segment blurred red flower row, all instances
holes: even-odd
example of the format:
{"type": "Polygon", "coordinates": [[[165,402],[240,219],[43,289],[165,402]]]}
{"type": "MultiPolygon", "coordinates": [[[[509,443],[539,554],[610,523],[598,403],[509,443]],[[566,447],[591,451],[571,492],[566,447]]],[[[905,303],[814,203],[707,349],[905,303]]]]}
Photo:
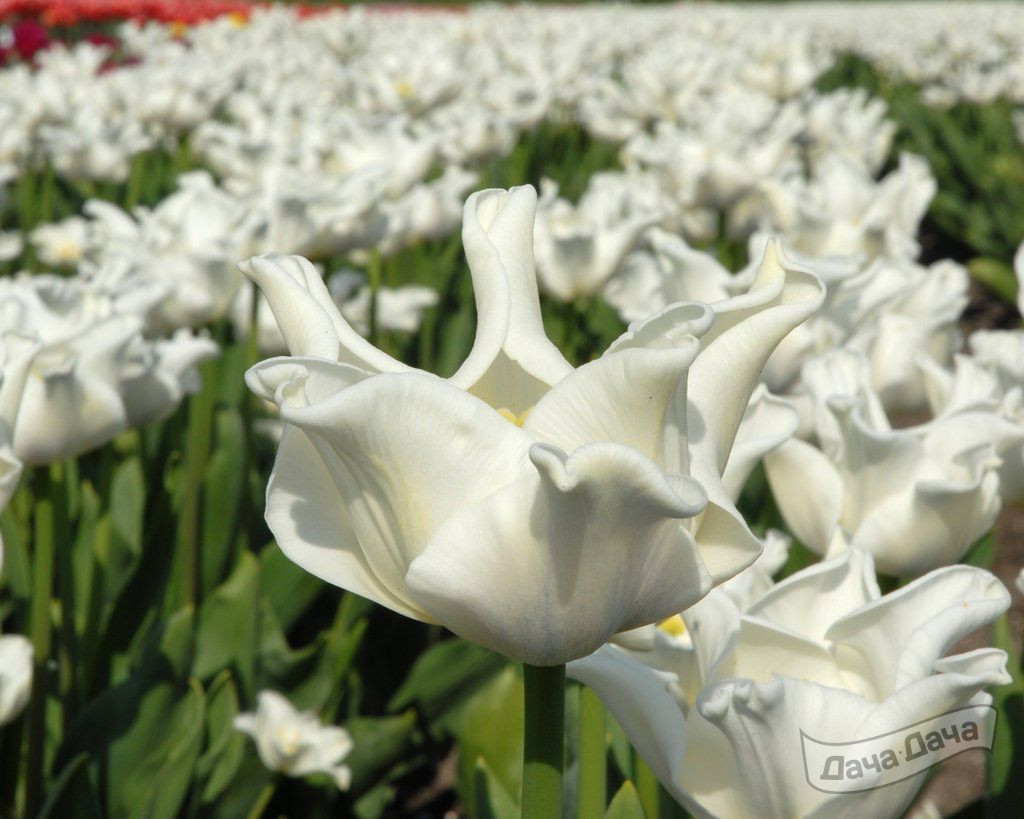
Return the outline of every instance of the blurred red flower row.
{"type": "Polygon", "coordinates": [[[0,20],[10,17],[33,18],[46,26],[71,26],[83,22],[119,21],[124,20],[175,22],[190,24],[212,19],[227,14],[240,15],[247,19],[255,4],[241,0],[0,0],[0,20]]]}

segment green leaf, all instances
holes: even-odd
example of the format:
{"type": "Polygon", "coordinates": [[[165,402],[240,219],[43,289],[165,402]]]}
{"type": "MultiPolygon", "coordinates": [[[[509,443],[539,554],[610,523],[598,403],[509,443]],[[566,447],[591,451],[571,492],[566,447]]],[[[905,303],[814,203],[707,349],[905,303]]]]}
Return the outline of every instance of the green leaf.
{"type": "Polygon", "coordinates": [[[85,752],[73,757],[49,787],[47,798],[36,819],[60,819],[73,816],[77,819],[102,819],[103,815],[92,779],[89,774],[89,756],[85,752]]]}
{"type": "Polygon", "coordinates": [[[136,816],[149,803],[152,789],[159,788],[167,807],[175,806],[178,795],[183,798],[202,737],[204,697],[197,683],[188,681],[187,676],[193,653],[193,612],[187,607],[151,630],[127,681],[106,690],[87,705],[71,726],[57,756],[57,766],[81,753],[88,753],[105,781],[103,790],[107,795],[107,816],[136,816]]]}
{"type": "Polygon", "coordinates": [[[382,782],[361,796],[352,807],[352,812],[357,819],[381,819],[394,797],[396,791],[395,787],[386,782],[382,782]]]}
{"type": "Polygon", "coordinates": [[[980,257],[970,260],[968,267],[970,274],[1004,300],[1012,304],[1016,302],[1018,285],[1014,272],[1007,263],[999,259],[980,257]]]}
{"type": "Polygon", "coordinates": [[[252,697],[257,644],[257,630],[259,619],[259,565],[255,557],[245,551],[231,576],[200,607],[198,620],[197,645],[193,674],[200,679],[208,679],[224,669],[231,667],[236,671],[243,693],[252,697]]]}
{"type": "Polygon", "coordinates": [[[345,761],[352,771],[351,793],[356,797],[367,791],[388,774],[392,767],[404,756],[411,741],[416,721],[414,712],[410,711],[399,716],[378,718],[362,717],[350,720],[346,726],[353,739],[353,750],[345,761]]]}
{"type": "Polygon", "coordinates": [[[3,570],[0,574],[0,588],[7,589],[14,598],[27,602],[31,593],[31,569],[29,561],[25,530],[15,519],[13,504],[0,517],[0,541],[4,550],[3,557],[4,563],[3,570]]]}
{"type": "Polygon", "coordinates": [[[206,723],[206,749],[197,762],[196,777],[203,783],[201,798],[204,804],[212,802],[227,788],[238,769],[245,754],[245,736],[234,728],[233,721],[239,710],[238,694],[230,671],[224,670],[212,683],[207,694],[206,723]]]}
{"type": "Polygon", "coordinates": [[[457,638],[441,641],[424,652],[417,659],[404,682],[388,704],[388,710],[394,712],[415,704],[427,720],[432,720],[461,701],[508,665],[508,661],[500,655],[457,638]]]}
{"type": "Polygon", "coordinates": [[[523,745],[524,695],[522,678],[516,667],[509,663],[505,669],[495,676],[460,705],[441,717],[437,722],[456,736],[460,747],[459,768],[459,790],[470,815],[475,815],[474,807],[471,803],[476,793],[475,780],[476,759],[482,758],[506,792],[517,796],[521,793],[523,745]]]}
{"type": "Polygon", "coordinates": [[[142,556],[142,537],[146,487],[140,459],[136,456],[125,461],[116,468],[113,474],[109,499],[110,537],[97,542],[97,559],[103,567],[107,591],[107,601],[113,603],[133,574],[142,556]]]}
{"type": "Polygon", "coordinates": [[[505,789],[488,767],[485,760],[481,757],[476,758],[474,770],[474,801],[475,809],[473,816],[479,819],[518,819],[520,811],[518,803],[505,789]]]}
{"type": "Polygon", "coordinates": [[[135,814],[137,803],[131,801],[129,805],[134,815],[144,816],[148,819],[174,819],[188,794],[193,772],[203,743],[205,702],[203,691],[197,680],[192,679],[190,683],[188,693],[183,704],[175,710],[172,733],[162,745],[145,758],[138,768],[132,772],[133,776],[146,781],[148,796],[145,810],[135,814]],[[153,770],[152,777],[146,776],[149,770],[153,770]]]}
{"type": "Polygon", "coordinates": [[[973,544],[964,558],[963,562],[976,567],[987,568],[991,565],[994,558],[994,553],[996,546],[996,539],[991,531],[981,537],[973,544]]]}
{"type": "Polygon", "coordinates": [[[1007,615],[1003,614],[996,622],[993,631],[993,645],[1007,652],[1008,661],[1007,668],[1013,679],[1011,684],[992,688],[993,706],[998,710],[998,716],[992,751],[988,766],[988,790],[985,809],[986,815],[995,817],[1013,814],[1024,799],[1024,674],[1021,667],[1021,654],[1014,642],[1007,615]]]}
{"type": "Polygon", "coordinates": [[[612,800],[605,814],[605,819],[645,819],[645,814],[637,791],[633,783],[627,779],[623,784],[612,800]]]}
{"type": "Polygon", "coordinates": [[[261,589],[271,606],[282,629],[288,631],[327,588],[324,581],[301,568],[287,558],[276,544],[270,544],[259,553],[261,567],[260,578],[261,589]]]}
{"type": "Polygon", "coordinates": [[[213,588],[225,574],[232,557],[247,469],[245,431],[240,412],[231,408],[218,411],[215,420],[215,433],[216,447],[207,466],[203,481],[203,509],[202,520],[201,581],[204,591],[213,588]]]}

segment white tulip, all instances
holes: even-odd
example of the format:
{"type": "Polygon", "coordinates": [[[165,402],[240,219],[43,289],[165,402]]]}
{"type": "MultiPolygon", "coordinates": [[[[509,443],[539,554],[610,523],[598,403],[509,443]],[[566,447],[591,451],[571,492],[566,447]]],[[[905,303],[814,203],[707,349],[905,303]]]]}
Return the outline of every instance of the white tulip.
{"type": "Polygon", "coordinates": [[[245,270],[266,294],[293,357],[267,361],[248,372],[249,387],[279,407],[286,427],[268,490],[267,520],[285,554],[316,575],[416,619],[443,623],[461,636],[533,665],[554,665],[589,653],[615,633],[655,622],[689,604],[754,561],[761,548],[733,504],[723,480],[730,450],[760,371],[774,344],[821,303],[821,285],[812,274],[785,267],[771,247],[749,292],[712,310],[701,304],[680,304],[631,327],[602,357],[574,371],[543,334],[531,254],[535,192],[521,189],[475,193],[466,203],[463,238],[475,285],[479,315],[475,345],[461,368],[448,380],[411,370],[368,344],[343,320],[315,267],[298,258],[255,258],[245,270]]]}
{"type": "Polygon", "coordinates": [[[5,262],[15,258],[23,251],[24,243],[21,234],[17,231],[0,231],[0,262],[5,262]]]}
{"type": "Polygon", "coordinates": [[[644,230],[661,220],[660,212],[636,213],[623,212],[624,201],[606,189],[598,188],[588,189],[576,207],[558,196],[558,185],[546,179],[541,182],[541,193],[534,229],[534,244],[536,256],[538,282],[545,293],[561,301],[570,301],[598,293],[615,273],[628,252],[635,246],[644,230]]]}
{"type": "Polygon", "coordinates": [[[89,221],[79,216],[71,216],[57,223],[40,225],[32,230],[29,237],[38,258],[44,264],[54,266],[75,265],[84,257],[89,246],[89,221]]]}
{"type": "Polygon", "coordinates": [[[920,362],[927,383],[931,408],[937,419],[930,424],[956,427],[963,446],[991,444],[1001,461],[999,469],[1000,494],[1004,502],[1018,502],[1024,500],[1024,382],[1005,391],[998,374],[975,358],[959,354],[954,360],[955,368],[951,373],[924,356],[920,362]]]}
{"type": "MultiPolygon", "coordinates": [[[[922,427],[891,430],[877,402],[863,386],[863,375],[846,378],[832,394],[813,384],[815,431],[821,448],[799,439],[788,440],[764,458],[771,491],[791,532],[817,554],[856,545],[872,553],[881,572],[910,577],[958,560],[976,539],[992,526],[1000,507],[997,447],[1002,445],[989,436],[982,439],[964,437],[964,417],[938,420],[922,427]]],[[[989,412],[981,421],[982,429],[1000,426],[1011,439],[1017,431],[989,412]]],[[[979,419],[967,420],[968,427],[979,419]]]]}
{"type": "Polygon", "coordinates": [[[28,702],[31,694],[33,671],[33,647],[29,640],[19,635],[0,635],[0,727],[11,722],[18,717],[28,702]]]}
{"type": "MultiPolygon", "coordinates": [[[[869,555],[854,548],[839,557],[801,571],[773,587],[744,610],[719,589],[663,629],[655,648],[625,650],[610,645],[568,667],[569,674],[595,689],[664,786],[694,815],[730,817],[858,816],[896,817],[906,809],[928,775],[926,769],[888,785],[855,793],[825,793],[811,785],[801,738],[844,744],[892,733],[901,748],[916,724],[965,706],[986,706],[992,703],[984,688],[1009,682],[1002,650],[982,649],[946,657],[955,644],[1009,608],[1009,594],[994,576],[967,565],[941,568],[884,597],[879,592],[869,555]]],[[[876,772],[864,769],[864,782],[870,785],[876,772]]]]}
{"type": "Polygon", "coordinates": [[[834,153],[822,161],[807,193],[799,226],[787,233],[786,240],[797,250],[819,256],[838,254],[864,253],[870,258],[886,255],[896,258],[915,258],[918,252],[916,237],[918,227],[936,190],[936,183],[924,159],[910,154],[901,154],[899,167],[878,183],[857,163],[834,153]]]}
{"type": "Polygon", "coordinates": [[[0,289],[0,312],[6,325],[0,344],[0,434],[7,435],[15,457],[27,464],[44,464],[71,457],[104,444],[131,425],[145,423],[170,413],[185,394],[199,389],[194,365],[217,354],[217,346],[207,339],[193,338],[186,330],[170,340],[150,340],[143,337],[144,316],[162,291],[143,286],[113,294],[83,279],[40,275],[8,279],[0,289]]]}
{"type": "Polygon", "coordinates": [[[329,775],[340,790],[347,790],[351,782],[351,771],[343,762],[354,746],[351,737],[342,727],[326,726],[312,713],[299,711],[282,695],[269,690],[259,692],[257,711],[238,714],[234,720],[234,727],[254,739],[260,759],[267,768],[294,777],[300,777],[321,773],[329,775]]]}

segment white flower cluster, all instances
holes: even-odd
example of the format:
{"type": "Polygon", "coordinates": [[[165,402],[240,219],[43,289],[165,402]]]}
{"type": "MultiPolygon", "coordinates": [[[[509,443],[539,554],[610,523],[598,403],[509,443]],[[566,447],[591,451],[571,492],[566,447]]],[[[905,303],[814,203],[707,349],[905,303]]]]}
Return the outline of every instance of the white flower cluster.
{"type": "MultiPolygon", "coordinates": [[[[180,175],[175,193],[149,209],[89,200],[82,214],[0,238],[0,258],[15,258],[25,240],[42,263],[70,274],[0,279],[0,509],[22,468],[75,455],[170,411],[196,384],[195,366],[218,350],[194,330],[226,315],[267,352],[290,352],[250,370],[249,386],[279,407],[286,426],[268,498],[268,521],[285,553],[324,579],[535,665],[578,659],[575,673],[604,695],[664,783],[697,813],[796,815],[839,808],[761,763],[798,752],[772,744],[802,719],[854,736],[986,699],[982,688],[1005,679],[1000,651],[944,656],[956,640],[1006,608],[1006,592],[987,572],[952,565],[993,522],[1003,501],[1024,499],[1024,331],[983,332],[963,340],[957,323],[967,303],[968,271],[951,260],[923,260],[918,232],[937,185],[924,159],[906,154],[886,171],[895,128],[882,102],[861,91],[818,92],[813,82],[847,51],[926,87],[933,101],[1024,99],[1024,10],[1007,5],[949,4],[922,6],[665,7],[654,9],[475,9],[465,14],[327,13],[306,21],[283,7],[256,11],[245,27],[223,18],[174,37],[169,28],[125,26],[120,35],[138,62],[104,71],[105,49],[87,44],[47,51],[36,66],[0,70],[0,184],[47,166],[63,181],[128,182],[143,151],[186,145],[206,170],[180,175]],[[410,332],[439,295],[429,287],[379,288],[345,267],[323,281],[324,264],[364,265],[461,229],[476,289],[479,321],[473,353],[448,381],[411,369],[366,342],[369,325],[410,332]],[[511,154],[522,137],[542,123],[572,123],[618,149],[622,167],[593,175],[575,204],[553,184],[468,196],[488,162],[511,154]],[[544,336],[538,291],[558,301],[603,297],[631,327],[601,358],[575,369],[544,336]],[[778,535],[760,545],[735,506],[744,482],[760,458],[789,531],[826,560],[774,586],[784,549],[778,535]],[[748,243],[750,264],[738,273],[698,247],[722,239],[748,243]],[[883,598],[873,571],[918,579],[883,598]],[[603,561],[549,557],[555,532],[565,555],[603,548],[603,561]],[[630,537],[643,542],[643,562],[620,549],[630,537]],[[652,635],[648,625],[693,605],[652,635]],[[361,509],[370,496],[388,523],[361,509]],[[297,527],[298,505],[317,525],[297,527]]],[[[265,692],[258,713],[239,718],[269,768],[297,775],[326,770],[346,788],[349,737],[265,692]]],[[[921,781],[918,776],[859,810],[885,816],[904,807],[921,781]]],[[[22,682],[0,689],[5,711],[23,705],[22,682]]]]}

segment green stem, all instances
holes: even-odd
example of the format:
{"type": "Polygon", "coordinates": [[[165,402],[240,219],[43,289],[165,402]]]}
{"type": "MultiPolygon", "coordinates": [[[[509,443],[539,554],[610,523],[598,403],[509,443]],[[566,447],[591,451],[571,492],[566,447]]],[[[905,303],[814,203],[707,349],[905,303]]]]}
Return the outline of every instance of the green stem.
{"type": "Polygon", "coordinates": [[[132,157],[129,176],[127,182],[124,203],[124,209],[131,213],[139,203],[142,187],[142,182],[145,177],[145,170],[146,154],[140,153],[132,157]]]}
{"type": "Polygon", "coordinates": [[[246,819],[260,819],[264,814],[276,791],[277,780],[275,778],[266,784],[260,793],[248,814],[246,819]]]}
{"type": "Polygon", "coordinates": [[[34,660],[32,690],[29,708],[29,732],[26,773],[26,816],[36,816],[43,799],[46,734],[47,665],[51,652],[52,625],[51,608],[54,580],[55,534],[56,514],[54,493],[45,471],[40,470],[42,490],[37,497],[35,507],[33,589],[31,607],[31,635],[34,651],[34,660]]]}
{"type": "Polygon", "coordinates": [[[200,593],[200,560],[199,549],[202,490],[212,441],[212,427],[216,393],[215,384],[210,366],[203,366],[203,388],[191,398],[184,454],[185,470],[181,511],[179,519],[177,556],[179,561],[176,571],[180,584],[177,590],[179,594],[177,605],[187,604],[198,605],[200,593]]]}
{"type": "Polygon", "coordinates": [[[56,194],[56,184],[55,171],[48,162],[42,173],[41,189],[38,195],[39,203],[39,211],[37,223],[48,223],[53,220],[56,194]]]}
{"type": "Polygon", "coordinates": [[[367,272],[370,291],[369,320],[369,340],[371,344],[379,345],[378,313],[378,297],[382,282],[382,260],[379,250],[375,248],[371,252],[367,272]]]}
{"type": "Polygon", "coordinates": [[[654,773],[644,760],[637,754],[635,758],[636,780],[637,791],[647,819],[658,819],[660,811],[660,785],[654,773]]]}
{"type": "Polygon", "coordinates": [[[54,540],[60,544],[55,556],[57,590],[60,603],[60,640],[59,663],[60,692],[65,733],[70,725],[78,709],[79,703],[78,674],[81,667],[80,646],[77,633],[74,572],[68,516],[69,510],[69,481],[75,481],[77,473],[74,461],[70,461],[66,464],[55,463],[50,466],[50,492],[54,506],[54,540]]]}
{"type": "Polygon", "coordinates": [[[580,819],[604,816],[606,808],[607,794],[606,771],[607,767],[606,744],[606,711],[603,703],[596,693],[588,687],[582,686],[580,690],[580,736],[578,806],[577,814],[580,819]]]}
{"type": "Polygon", "coordinates": [[[525,819],[561,819],[562,785],[564,762],[564,720],[565,666],[539,667],[524,664],[525,708],[525,725],[522,815],[525,819]]]}

